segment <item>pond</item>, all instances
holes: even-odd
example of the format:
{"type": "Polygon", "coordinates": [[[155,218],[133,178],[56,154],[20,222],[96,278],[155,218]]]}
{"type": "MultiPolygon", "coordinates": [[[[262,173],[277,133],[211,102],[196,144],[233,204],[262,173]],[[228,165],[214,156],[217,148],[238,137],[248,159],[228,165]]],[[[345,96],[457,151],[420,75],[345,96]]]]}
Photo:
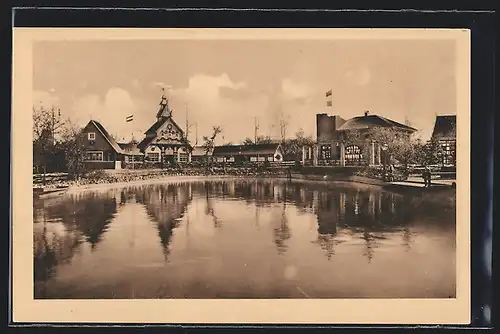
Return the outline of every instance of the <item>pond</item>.
{"type": "Polygon", "coordinates": [[[202,180],[131,186],[124,188],[79,191],[54,198],[41,199],[34,202],[34,298],[76,299],[147,298],[452,298],[456,297],[455,256],[455,205],[449,194],[403,195],[383,191],[378,188],[345,184],[326,184],[264,179],[242,179],[202,180]]]}

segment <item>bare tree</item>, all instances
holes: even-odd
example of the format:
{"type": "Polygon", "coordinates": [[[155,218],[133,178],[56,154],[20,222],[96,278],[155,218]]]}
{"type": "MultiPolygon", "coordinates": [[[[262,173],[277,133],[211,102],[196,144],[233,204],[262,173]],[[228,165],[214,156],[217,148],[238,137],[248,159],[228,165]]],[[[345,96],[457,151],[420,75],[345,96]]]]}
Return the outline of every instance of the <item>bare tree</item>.
{"type": "Polygon", "coordinates": [[[243,146],[244,145],[250,145],[254,144],[254,142],[251,138],[248,137],[246,138],[242,141],[243,146]]]}
{"type": "Polygon", "coordinates": [[[257,136],[256,139],[256,141],[254,141],[248,137],[243,141],[242,142],[243,145],[265,144],[269,144],[273,143],[273,141],[270,136],[257,136]]]}
{"type": "Polygon", "coordinates": [[[301,157],[302,147],[308,145],[313,145],[314,143],[312,136],[305,136],[303,129],[301,129],[295,134],[295,138],[283,140],[281,144],[281,149],[286,160],[300,161],[301,157]]]}
{"type": "Polygon", "coordinates": [[[82,129],[68,120],[65,127],[63,129],[61,137],[62,137],[61,144],[64,153],[66,168],[71,177],[75,178],[79,178],[85,171],[85,151],[83,147],[82,138],[82,129]]]}
{"type": "Polygon", "coordinates": [[[48,164],[55,155],[56,139],[65,123],[62,119],[61,116],[60,110],[53,107],[50,109],[45,109],[42,105],[39,109],[33,108],[33,167],[37,169],[41,166],[45,174],[48,164]]]}
{"type": "Polygon", "coordinates": [[[418,163],[424,165],[432,165],[439,164],[443,162],[443,157],[445,152],[439,142],[436,138],[431,138],[427,143],[423,144],[419,147],[418,156],[417,154],[418,163]]]}
{"type": "Polygon", "coordinates": [[[281,140],[283,143],[286,139],[286,136],[288,124],[288,122],[284,115],[283,111],[281,111],[280,114],[280,122],[279,120],[280,128],[280,132],[281,140]]]}
{"type": "Polygon", "coordinates": [[[204,150],[206,162],[207,162],[207,168],[209,164],[209,153],[214,150],[215,144],[215,140],[218,135],[222,132],[222,130],[220,126],[213,126],[213,132],[211,136],[210,137],[206,136],[203,136],[204,143],[202,146],[204,150]]]}
{"type": "MultiPolygon", "coordinates": [[[[373,142],[383,146],[386,155],[391,157],[400,162],[406,171],[409,164],[418,162],[417,156],[420,150],[420,145],[419,141],[413,139],[410,133],[398,129],[387,127],[374,127],[367,130],[356,130],[346,131],[344,138],[348,145],[355,145],[359,147],[364,158],[370,156],[370,143],[373,142]]],[[[365,159],[365,164],[368,165],[369,161],[365,159]]]]}

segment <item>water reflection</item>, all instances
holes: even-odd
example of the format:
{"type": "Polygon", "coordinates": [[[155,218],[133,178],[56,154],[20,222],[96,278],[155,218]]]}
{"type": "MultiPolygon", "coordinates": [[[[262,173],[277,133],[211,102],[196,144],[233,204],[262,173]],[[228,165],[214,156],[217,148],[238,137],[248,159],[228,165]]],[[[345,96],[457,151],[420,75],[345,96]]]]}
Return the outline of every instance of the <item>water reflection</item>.
{"type": "Polygon", "coordinates": [[[287,210],[286,211],[287,199],[287,193],[288,188],[286,182],[283,187],[282,198],[282,203],[281,208],[280,219],[276,221],[276,225],[278,225],[274,230],[274,241],[276,245],[277,249],[279,255],[283,255],[287,250],[288,246],[287,247],[286,241],[290,239],[292,235],[291,236],[291,231],[288,225],[287,210]]]}
{"type": "MultiPolygon", "coordinates": [[[[98,252],[101,243],[108,242],[105,252],[118,252],[118,237],[106,237],[109,228],[131,231],[130,245],[120,245],[143,255],[137,261],[146,261],[146,256],[155,243],[160,246],[165,265],[187,264],[176,270],[203,270],[197,274],[209,279],[208,272],[194,266],[193,254],[202,254],[204,259],[213,258],[211,267],[224,265],[221,258],[240,256],[247,263],[267,261],[279,265],[279,258],[291,260],[299,259],[313,270],[322,270],[324,264],[314,255],[313,246],[329,264],[336,258],[340,261],[348,255],[363,257],[366,265],[388,266],[387,251],[401,249],[408,256],[417,256],[412,251],[417,239],[432,233],[449,235],[437,247],[446,247],[454,252],[454,202],[444,203],[442,199],[399,195],[378,190],[352,187],[325,187],[320,185],[272,180],[222,180],[177,183],[130,187],[119,190],[88,192],[64,196],[56,200],[40,200],[34,204],[34,265],[35,282],[40,282],[38,291],[59,274],[58,270],[70,265],[76,253],[81,253],[92,262],[92,253],[98,252]],[[127,227],[122,223],[133,219],[143,219],[139,212],[136,218],[127,218],[128,212],[138,212],[134,205],[141,208],[149,221],[137,227],[135,223],[127,227]],[[147,224],[156,230],[157,240],[153,240],[151,234],[146,234],[147,224]],[[312,231],[306,223],[309,217],[314,217],[316,224],[312,231]],[[268,241],[273,245],[276,260],[268,250],[268,241]],[[381,262],[374,263],[380,250],[381,262]],[[87,244],[91,253],[84,253],[87,244]],[[143,230],[143,237],[135,235],[143,230]],[[118,215],[122,225],[118,225],[118,215]]],[[[115,260],[99,270],[123,272],[128,264],[115,260]]],[[[175,277],[177,271],[169,267],[168,275],[175,277]]],[[[432,243],[432,238],[418,242],[432,243]]],[[[45,291],[39,295],[55,294],[45,291]]],[[[103,264],[110,255],[99,255],[105,258],[103,264]]],[[[358,267],[362,264],[353,260],[358,267]]],[[[81,263],[74,266],[85,266],[81,263]]]]}
{"type": "Polygon", "coordinates": [[[36,202],[36,210],[34,210],[34,271],[35,281],[44,281],[55,275],[57,266],[69,263],[82,242],[89,243],[93,251],[102,238],[117,211],[116,201],[115,197],[106,197],[90,194],[71,197],[57,205],[50,205],[50,200],[46,207],[43,202],[36,202]]]}
{"type": "Polygon", "coordinates": [[[135,195],[139,203],[143,204],[149,217],[156,223],[163,253],[166,261],[167,259],[170,252],[169,245],[173,234],[173,230],[178,226],[180,221],[185,215],[187,206],[192,198],[191,189],[190,184],[170,184],[165,186],[157,185],[147,188],[139,189],[135,191],[135,195]]]}

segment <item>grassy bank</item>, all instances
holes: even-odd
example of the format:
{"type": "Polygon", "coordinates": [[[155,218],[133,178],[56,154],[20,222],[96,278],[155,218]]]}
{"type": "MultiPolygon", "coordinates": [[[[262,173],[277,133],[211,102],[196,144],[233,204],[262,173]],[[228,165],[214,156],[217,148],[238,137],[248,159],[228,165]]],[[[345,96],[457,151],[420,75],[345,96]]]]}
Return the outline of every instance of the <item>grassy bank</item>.
{"type": "Polygon", "coordinates": [[[125,183],[141,181],[161,179],[176,176],[194,176],[198,177],[209,176],[257,177],[286,177],[285,170],[276,169],[270,170],[260,170],[253,168],[214,168],[209,170],[192,168],[194,169],[171,169],[133,170],[129,169],[117,170],[97,170],[89,172],[76,180],[69,179],[68,177],[46,178],[45,184],[34,181],[34,187],[42,187],[47,190],[63,187],[67,187],[106,184],[125,183]]]}

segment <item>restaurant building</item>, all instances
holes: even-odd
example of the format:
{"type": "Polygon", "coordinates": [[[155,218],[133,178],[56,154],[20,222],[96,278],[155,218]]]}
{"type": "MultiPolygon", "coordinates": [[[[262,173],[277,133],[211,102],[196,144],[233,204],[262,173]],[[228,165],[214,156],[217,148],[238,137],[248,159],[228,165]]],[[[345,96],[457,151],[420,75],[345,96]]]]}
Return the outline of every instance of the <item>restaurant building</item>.
{"type": "Polygon", "coordinates": [[[157,113],[155,122],[145,133],[145,137],[138,145],[140,152],[144,154],[145,161],[153,163],[171,164],[178,163],[187,163],[191,161],[192,146],[188,142],[184,132],[181,128],[175,121],[172,114],[173,110],[169,108],[168,99],[163,95],[160,103],[160,107],[157,113]]]}
{"type": "Polygon", "coordinates": [[[302,164],[308,166],[357,166],[366,165],[375,166],[380,165],[391,160],[384,152],[384,143],[377,142],[369,138],[369,132],[377,128],[386,129],[390,129],[409,138],[416,130],[416,129],[381,116],[377,115],[371,115],[366,110],[363,116],[359,116],[346,120],[338,115],[317,114],[316,118],[317,128],[317,137],[316,144],[302,147],[302,164]],[[351,134],[357,134],[357,140],[351,139],[351,134]]]}

